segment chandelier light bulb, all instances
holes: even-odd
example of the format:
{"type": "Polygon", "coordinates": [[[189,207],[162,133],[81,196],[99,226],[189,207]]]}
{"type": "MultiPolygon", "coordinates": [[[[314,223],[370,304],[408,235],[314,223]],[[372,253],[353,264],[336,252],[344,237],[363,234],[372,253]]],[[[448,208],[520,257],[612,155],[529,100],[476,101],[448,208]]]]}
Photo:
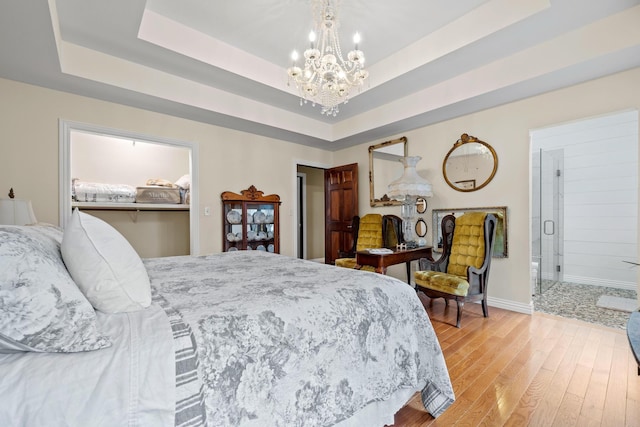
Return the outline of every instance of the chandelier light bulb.
{"type": "Polygon", "coordinates": [[[309,41],[311,46],[303,52],[302,64],[298,67],[295,62],[298,58],[297,53],[291,55],[294,62],[293,66],[288,69],[288,84],[293,82],[298,90],[302,105],[308,101],[321,106],[321,114],[335,117],[339,111],[339,105],[348,102],[351,89],[355,87],[360,91],[369,73],[363,69],[364,55],[358,48],[361,38],[360,33],[356,32],[353,38],[355,49],[347,53],[346,59],[342,54],[337,31],[339,27],[338,14],[335,3],[340,0],[312,0],[312,7],[314,19],[314,30],[309,33],[309,41]]]}
{"type": "Polygon", "coordinates": [[[293,52],[292,50],[291,58],[294,63],[298,60],[299,56],[297,51],[295,49],[293,52]]]}

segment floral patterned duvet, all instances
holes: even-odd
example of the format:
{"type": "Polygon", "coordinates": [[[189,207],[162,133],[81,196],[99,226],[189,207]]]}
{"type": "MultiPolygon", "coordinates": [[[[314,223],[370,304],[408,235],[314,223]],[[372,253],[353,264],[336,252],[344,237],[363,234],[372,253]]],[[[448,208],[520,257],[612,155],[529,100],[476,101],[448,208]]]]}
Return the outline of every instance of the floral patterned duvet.
{"type": "Polygon", "coordinates": [[[399,391],[421,391],[426,410],[436,417],[453,402],[454,396],[442,352],[430,322],[413,289],[405,283],[387,276],[336,267],[258,251],[237,251],[202,257],[172,257],[145,260],[152,285],[191,326],[197,341],[199,360],[198,372],[204,384],[208,423],[213,426],[331,426],[336,424],[359,425],[358,414],[369,405],[392,398],[399,391]]]}

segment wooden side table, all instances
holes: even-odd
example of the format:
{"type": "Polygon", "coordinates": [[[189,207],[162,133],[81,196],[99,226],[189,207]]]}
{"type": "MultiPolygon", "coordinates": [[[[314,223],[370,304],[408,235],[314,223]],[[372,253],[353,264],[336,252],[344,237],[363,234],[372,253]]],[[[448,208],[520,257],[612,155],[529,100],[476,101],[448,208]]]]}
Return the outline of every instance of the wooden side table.
{"type": "Polygon", "coordinates": [[[374,266],[377,273],[386,274],[387,267],[395,264],[406,263],[407,275],[407,281],[411,285],[411,261],[432,256],[432,246],[426,246],[413,249],[399,250],[395,250],[391,253],[383,254],[370,253],[369,251],[358,251],[356,254],[356,269],[360,268],[364,265],[374,266]]]}

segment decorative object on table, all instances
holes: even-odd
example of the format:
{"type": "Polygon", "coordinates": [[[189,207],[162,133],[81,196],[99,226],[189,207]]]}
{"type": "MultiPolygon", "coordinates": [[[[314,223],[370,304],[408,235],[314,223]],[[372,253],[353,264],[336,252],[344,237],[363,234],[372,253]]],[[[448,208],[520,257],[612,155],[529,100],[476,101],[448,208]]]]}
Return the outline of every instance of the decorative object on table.
{"type": "Polygon", "coordinates": [[[431,183],[419,175],[416,170],[416,166],[421,158],[420,156],[407,156],[400,159],[404,166],[404,170],[402,176],[389,184],[388,188],[389,192],[388,194],[391,199],[397,200],[402,202],[401,215],[403,222],[403,235],[408,247],[417,247],[415,232],[415,208],[417,198],[425,198],[433,196],[432,187],[431,183]]]}
{"type": "Polygon", "coordinates": [[[37,220],[33,211],[32,205],[30,200],[16,199],[13,188],[10,188],[8,195],[9,199],[0,199],[0,224],[13,225],[24,225],[37,223],[37,220]]]}
{"type": "Polygon", "coordinates": [[[357,48],[361,38],[357,32],[354,37],[355,48],[347,53],[347,59],[343,58],[337,31],[339,26],[337,4],[338,0],[312,0],[312,6],[315,29],[309,35],[310,47],[304,51],[304,63],[302,68],[297,66],[298,54],[294,49],[291,57],[294,64],[287,69],[288,79],[288,86],[293,81],[300,94],[300,105],[311,101],[313,106],[320,105],[322,114],[335,117],[338,113],[340,104],[348,102],[351,90],[355,88],[360,90],[369,73],[363,68],[364,60],[364,53],[357,48]]]}
{"type": "Polygon", "coordinates": [[[498,163],[498,158],[494,149],[487,143],[465,133],[454,144],[445,157],[443,164],[443,175],[445,180],[450,187],[458,191],[465,192],[470,192],[478,190],[486,186],[492,179],[497,171],[498,163]]]}

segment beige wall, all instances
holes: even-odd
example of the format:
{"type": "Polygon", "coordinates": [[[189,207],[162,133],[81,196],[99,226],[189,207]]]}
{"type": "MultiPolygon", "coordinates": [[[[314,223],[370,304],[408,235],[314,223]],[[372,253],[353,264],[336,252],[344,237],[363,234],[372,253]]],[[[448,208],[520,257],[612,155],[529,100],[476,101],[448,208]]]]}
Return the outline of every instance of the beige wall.
{"type": "Polygon", "coordinates": [[[77,178],[82,181],[116,184],[127,184],[135,187],[144,186],[149,179],[164,179],[175,182],[185,174],[189,174],[190,158],[190,152],[188,148],[143,142],[76,131],[71,131],[71,178],[77,178]]]}
{"type": "Polygon", "coordinates": [[[9,187],[13,187],[18,197],[32,200],[35,213],[39,221],[58,224],[58,165],[58,120],[62,119],[173,140],[196,142],[199,148],[199,163],[200,203],[197,207],[200,221],[200,253],[220,252],[222,243],[222,227],[220,194],[227,190],[238,192],[253,185],[267,194],[279,194],[281,198],[281,253],[293,256],[296,163],[332,164],[332,153],[299,145],[125,106],[38,87],[0,78],[0,124],[3,136],[0,145],[0,158],[4,160],[0,172],[0,198],[8,193],[9,187]],[[211,216],[203,216],[204,206],[211,206],[211,216]]]}
{"type": "MultiPolygon", "coordinates": [[[[529,131],[556,124],[628,109],[640,109],[640,67],[629,71],[564,89],[389,137],[389,139],[407,135],[409,155],[418,155],[422,157],[417,167],[419,173],[433,184],[434,197],[428,200],[427,218],[431,218],[431,209],[494,206],[508,206],[508,225],[509,257],[505,259],[493,259],[489,295],[494,304],[521,309],[529,305],[531,300],[529,272],[531,259],[530,240],[530,156],[529,131]],[[453,190],[445,182],[441,172],[443,159],[453,144],[464,133],[475,136],[493,146],[499,159],[498,169],[492,182],[486,187],[476,192],[465,193],[453,190]]],[[[367,143],[335,153],[336,163],[344,164],[358,162],[360,167],[360,201],[369,199],[366,173],[368,161],[367,143]]],[[[399,207],[372,208],[360,202],[360,215],[371,211],[383,213],[399,213],[399,207]]],[[[429,234],[427,238],[431,241],[431,223],[429,220],[429,234]]],[[[373,140],[371,144],[382,142],[373,140]]]]}
{"type": "MultiPolygon", "coordinates": [[[[202,253],[219,251],[221,247],[220,193],[225,190],[239,191],[253,184],[266,193],[279,193],[283,201],[281,209],[282,254],[294,254],[293,240],[296,163],[341,165],[357,162],[360,169],[359,186],[360,212],[399,213],[399,207],[369,208],[368,203],[368,146],[382,141],[375,141],[332,153],[142,110],[49,90],[0,79],[0,121],[3,131],[0,153],[4,165],[0,169],[0,190],[4,192],[12,185],[19,197],[32,199],[37,217],[42,221],[58,223],[58,118],[199,143],[200,151],[200,248],[202,253]],[[205,217],[201,213],[204,206],[212,206],[212,215],[205,217]]],[[[493,259],[489,300],[495,305],[521,310],[530,305],[529,285],[530,251],[530,175],[529,130],[626,109],[640,109],[640,68],[608,77],[389,137],[408,136],[408,155],[421,155],[418,171],[433,183],[434,197],[429,200],[428,219],[432,208],[509,206],[509,259],[493,259]],[[448,187],[441,175],[442,159],[462,133],[473,135],[492,145],[500,158],[495,180],[478,192],[462,193],[448,187]]],[[[392,269],[392,274],[403,277],[403,268],[392,269]]]]}

